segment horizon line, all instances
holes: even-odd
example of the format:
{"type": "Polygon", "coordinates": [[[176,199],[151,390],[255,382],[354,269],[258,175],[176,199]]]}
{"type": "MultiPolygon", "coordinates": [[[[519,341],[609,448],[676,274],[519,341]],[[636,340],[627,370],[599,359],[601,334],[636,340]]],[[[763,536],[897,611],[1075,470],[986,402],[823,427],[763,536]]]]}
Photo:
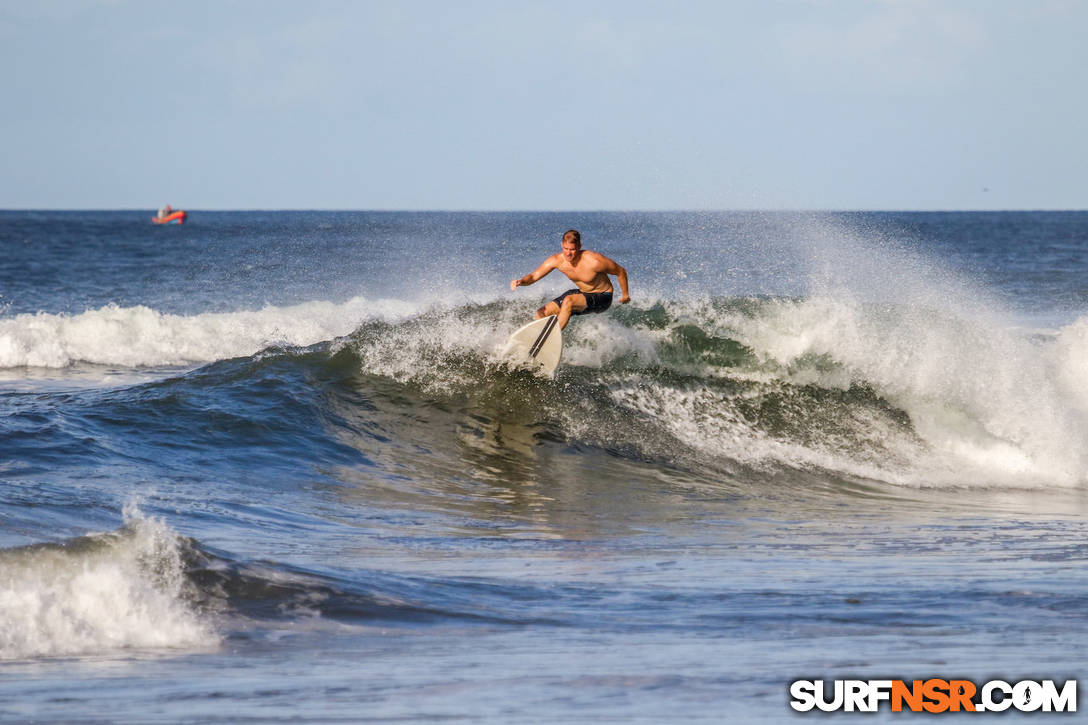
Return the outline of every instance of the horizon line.
{"type": "MultiPolygon", "coordinates": [[[[603,208],[593,209],[503,209],[465,208],[406,208],[256,207],[241,208],[223,207],[174,207],[178,211],[223,213],[228,212],[316,212],[339,213],[468,213],[487,214],[538,213],[642,213],[655,214],[678,213],[916,213],[1001,213],[1048,212],[1065,213],[1086,212],[1088,208],[1035,207],[1005,208],[786,208],[676,208],[642,209],[603,208]]],[[[150,207],[0,207],[0,212],[108,212],[155,213],[157,209],[150,207]]]]}

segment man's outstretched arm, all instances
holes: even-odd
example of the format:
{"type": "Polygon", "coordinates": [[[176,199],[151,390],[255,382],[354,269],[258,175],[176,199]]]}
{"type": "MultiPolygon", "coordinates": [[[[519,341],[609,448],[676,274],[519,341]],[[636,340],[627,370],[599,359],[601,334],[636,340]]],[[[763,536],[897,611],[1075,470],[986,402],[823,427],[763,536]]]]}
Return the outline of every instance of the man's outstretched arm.
{"type": "Polygon", "coordinates": [[[519,286],[529,286],[545,276],[556,268],[556,262],[554,257],[549,257],[533,272],[518,279],[512,280],[510,284],[510,289],[514,290],[519,286]]]}

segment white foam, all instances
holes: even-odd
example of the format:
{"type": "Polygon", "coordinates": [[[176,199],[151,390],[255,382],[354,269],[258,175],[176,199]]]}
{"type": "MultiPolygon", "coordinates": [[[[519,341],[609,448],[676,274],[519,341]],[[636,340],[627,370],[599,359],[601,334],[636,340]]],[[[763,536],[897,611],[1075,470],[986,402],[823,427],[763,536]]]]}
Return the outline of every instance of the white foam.
{"type": "Polygon", "coordinates": [[[114,534],[95,535],[93,542],[81,542],[69,550],[59,547],[34,547],[0,552],[0,660],[72,655],[101,654],[120,650],[177,648],[202,649],[216,646],[220,637],[183,598],[185,585],[177,535],[160,521],[141,518],[136,511],[127,511],[127,528],[114,534]]]}
{"type": "Polygon", "coordinates": [[[312,302],[286,307],[267,306],[259,310],[222,313],[205,313],[188,316],[162,313],[144,306],[122,307],[111,305],[76,315],[36,313],[0,319],[0,369],[22,367],[63,368],[77,362],[127,367],[184,365],[251,355],[271,345],[306,346],[348,334],[366,319],[404,317],[416,311],[417,305],[395,300],[370,300],[355,298],[344,303],[312,302]]]}
{"type": "Polygon", "coordinates": [[[658,362],[657,345],[669,335],[669,330],[653,331],[622,326],[600,315],[577,318],[577,322],[565,330],[563,358],[564,364],[601,368],[620,357],[631,356],[643,364],[653,364],[658,362]]]}
{"type": "Polygon", "coordinates": [[[382,330],[381,334],[373,335],[362,334],[350,343],[362,358],[366,372],[405,383],[411,382],[436,392],[453,390],[464,384],[462,368],[456,363],[459,356],[487,357],[493,355],[492,362],[498,363],[500,350],[508,332],[504,324],[484,326],[458,309],[444,309],[434,306],[425,314],[406,320],[382,330]]]}

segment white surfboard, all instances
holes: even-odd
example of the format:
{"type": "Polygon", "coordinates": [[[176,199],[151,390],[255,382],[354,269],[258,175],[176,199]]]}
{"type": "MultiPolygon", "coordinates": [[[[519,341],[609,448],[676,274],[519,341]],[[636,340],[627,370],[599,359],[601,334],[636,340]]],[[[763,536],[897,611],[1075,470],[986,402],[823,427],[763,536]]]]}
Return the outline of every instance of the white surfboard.
{"type": "Polygon", "coordinates": [[[561,330],[556,315],[550,315],[527,324],[512,334],[508,340],[504,355],[514,363],[527,366],[548,377],[552,377],[560,361],[562,350],[561,330]]]}

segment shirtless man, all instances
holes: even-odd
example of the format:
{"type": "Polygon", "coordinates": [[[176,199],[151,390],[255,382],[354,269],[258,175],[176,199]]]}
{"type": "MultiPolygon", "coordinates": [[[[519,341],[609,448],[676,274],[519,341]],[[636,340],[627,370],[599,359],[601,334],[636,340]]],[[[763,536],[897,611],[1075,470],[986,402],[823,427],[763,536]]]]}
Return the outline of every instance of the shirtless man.
{"type": "Polygon", "coordinates": [[[534,272],[510,282],[510,290],[533,284],[557,268],[576,284],[577,288],[569,290],[536,311],[536,319],[551,315],[557,315],[561,330],[565,328],[572,314],[576,315],[606,311],[611,306],[613,294],[613,287],[608,275],[616,276],[622,292],[620,303],[625,304],[629,302],[627,271],[614,261],[596,252],[581,249],[580,232],[570,229],[562,236],[562,252],[548,257],[534,272]]]}

